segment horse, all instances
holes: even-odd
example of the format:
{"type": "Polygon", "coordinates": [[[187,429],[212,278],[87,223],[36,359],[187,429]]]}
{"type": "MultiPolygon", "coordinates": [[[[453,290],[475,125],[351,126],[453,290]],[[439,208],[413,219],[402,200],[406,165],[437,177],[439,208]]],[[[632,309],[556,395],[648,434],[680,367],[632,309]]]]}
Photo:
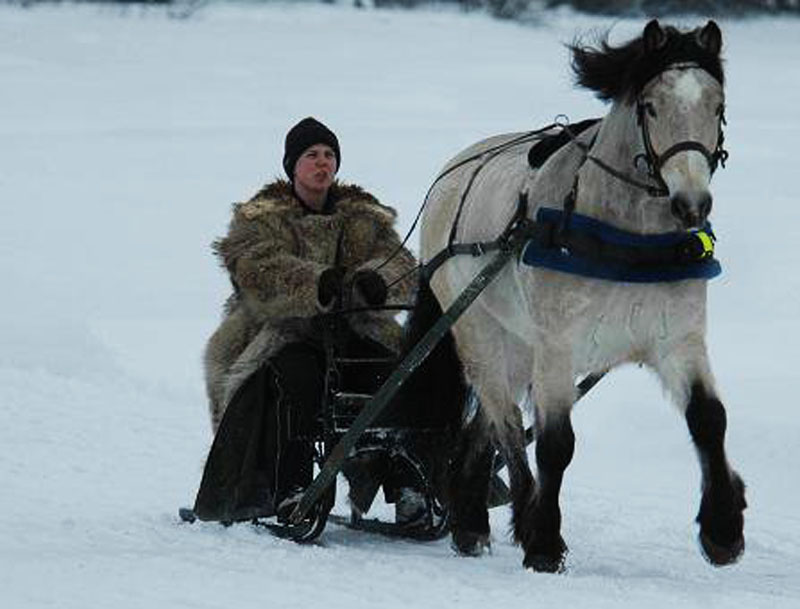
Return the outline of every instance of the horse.
{"type": "MultiPolygon", "coordinates": [[[[706,346],[706,285],[713,272],[713,234],[707,222],[713,204],[709,185],[714,171],[728,157],[723,145],[725,97],[721,31],[713,20],[691,31],[650,21],[635,39],[612,46],[607,35],[594,45],[569,44],[577,83],[611,105],[606,115],[579,130],[558,122],[543,134],[563,139],[536,168],[527,161],[531,142],[543,137],[514,133],[490,137],[467,148],[447,163],[428,193],[421,221],[420,254],[426,262],[456,244],[487,242],[505,231],[520,213],[536,241],[530,265],[528,251],[507,263],[451,329],[464,378],[479,403],[477,414],[464,423],[450,474],[451,543],[460,554],[479,555],[489,547],[487,488],[495,445],[508,466],[514,540],[524,549],[523,567],[545,572],[562,572],[568,548],[562,537],[559,497],[563,476],[573,456],[575,437],[570,415],[576,398],[575,380],[633,362],[652,369],[685,419],[702,469],[702,496],[697,518],[701,551],[713,566],[734,563],[744,551],[745,484],[729,464],[725,453],[726,411],[718,396],[706,346]],[[520,404],[529,396],[534,408],[536,478],[528,464],[520,404]],[[686,261],[677,253],[687,248],[699,250],[686,261]],[[575,251],[586,258],[572,269],[575,251]]],[[[428,279],[429,293],[446,310],[497,251],[482,255],[449,257],[428,279]]]]}

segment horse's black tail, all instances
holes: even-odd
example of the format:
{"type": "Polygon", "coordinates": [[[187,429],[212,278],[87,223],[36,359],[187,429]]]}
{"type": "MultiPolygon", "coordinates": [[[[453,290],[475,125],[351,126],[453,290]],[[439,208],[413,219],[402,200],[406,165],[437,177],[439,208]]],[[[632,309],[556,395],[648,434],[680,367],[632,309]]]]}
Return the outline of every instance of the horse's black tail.
{"type": "MultiPolygon", "coordinates": [[[[456,351],[455,343],[452,333],[448,331],[428,356],[414,372],[408,380],[402,394],[406,407],[413,406],[417,420],[428,426],[453,430],[460,427],[468,394],[468,389],[461,362],[456,351]]],[[[427,280],[421,277],[418,287],[415,305],[406,322],[402,350],[403,357],[415,346],[442,316],[442,310],[427,280]]]]}
{"type": "MultiPolygon", "coordinates": [[[[446,501],[449,477],[448,464],[460,435],[468,393],[468,388],[452,334],[448,331],[428,356],[404,383],[394,401],[390,423],[398,427],[425,430],[420,434],[414,434],[414,439],[410,441],[410,448],[424,465],[431,486],[440,499],[446,501]]],[[[406,321],[400,360],[410,352],[442,316],[442,310],[426,279],[420,279],[414,307],[406,321]]]]}
{"type": "MultiPolygon", "coordinates": [[[[428,357],[409,379],[401,395],[401,406],[438,431],[432,435],[433,441],[424,447],[424,460],[428,465],[432,484],[441,500],[449,507],[453,540],[460,552],[467,554],[478,552],[482,542],[488,540],[489,530],[488,515],[489,481],[494,452],[483,417],[479,414],[467,422],[466,413],[471,394],[457,350],[452,332],[448,331],[428,357]]],[[[442,309],[426,280],[421,278],[414,310],[406,322],[404,352],[410,351],[433,325],[442,317],[442,309]]]]}

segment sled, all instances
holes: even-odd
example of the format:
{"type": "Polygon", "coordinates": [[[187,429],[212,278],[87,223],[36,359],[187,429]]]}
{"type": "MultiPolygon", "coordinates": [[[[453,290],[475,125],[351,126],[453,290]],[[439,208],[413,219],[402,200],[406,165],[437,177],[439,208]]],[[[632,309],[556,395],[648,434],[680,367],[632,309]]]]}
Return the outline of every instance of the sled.
{"type": "MultiPolygon", "coordinates": [[[[510,245],[497,249],[497,255],[472,282],[455,302],[391,372],[374,395],[351,393],[337,386],[338,368],[343,365],[369,364],[373,362],[337,357],[331,337],[335,336],[335,329],[326,332],[326,358],[328,366],[319,435],[315,440],[315,460],[319,467],[319,472],[286,523],[273,522],[274,506],[267,506],[261,513],[248,510],[231,511],[231,516],[221,520],[222,524],[245,521],[264,527],[278,536],[298,542],[310,542],[317,538],[324,529],[335,500],[335,479],[348,460],[370,451],[385,451],[393,457],[405,460],[418,477],[418,485],[425,490],[427,510],[424,526],[407,529],[388,523],[377,523],[355,515],[348,520],[337,516],[337,523],[366,531],[421,540],[439,539],[448,533],[448,512],[437,497],[421,466],[393,439],[398,433],[423,434],[438,433],[435,429],[417,429],[401,430],[374,424],[403,384],[430,353],[463,312],[497,274],[517,249],[510,245]]],[[[183,522],[207,519],[197,510],[197,500],[194,508],[181,508],[178,513],[183,522]]],[[[209,455],[210,460],[225,434],[229,416],[226,411],[209,455]]],[[[339,321],[341,313],[331,315],[329,319],[332,325],[339,321]]],[[[198,500],[203,492],[202,483],[198,500]]]]}

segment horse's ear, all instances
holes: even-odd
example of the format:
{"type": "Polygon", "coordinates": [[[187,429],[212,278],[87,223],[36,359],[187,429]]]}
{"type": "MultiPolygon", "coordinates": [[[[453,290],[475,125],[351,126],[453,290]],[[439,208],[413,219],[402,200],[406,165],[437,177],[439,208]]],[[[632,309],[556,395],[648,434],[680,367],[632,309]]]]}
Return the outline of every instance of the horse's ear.
{"type": "Polygon", "coordinates": [[[719,55],[722,44],[722,34],[720,29],[714,20],[709,20],[705,27],[698,31],[697,35],[697,39],[700,46],[715,55],[719,55]]]}
{"type": "Polygon", "coordinates": [[[653,19],[645,26],[643,34],[644,49],[647,54],[663,48],[667,41],[667,34],[662,28],[657,19],[653,19]]]}

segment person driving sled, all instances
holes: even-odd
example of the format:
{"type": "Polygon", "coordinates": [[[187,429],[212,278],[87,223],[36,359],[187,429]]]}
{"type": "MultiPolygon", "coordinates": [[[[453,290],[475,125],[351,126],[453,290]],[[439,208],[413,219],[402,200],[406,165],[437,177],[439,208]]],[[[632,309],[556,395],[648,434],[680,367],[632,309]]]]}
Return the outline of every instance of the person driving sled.
{"type": "MultiPolygon", "coordinates": [[[[295,124],[286,134],[283,167],[289,179],[270,182],[247,202],[235,204],[227,235],[213,243],[213,249],[229,274],[234,290],[225,307],[224,319],[207,343],[204,361],[212,427],[217,436],[217,464],[208,462],[196,506],[203,520],[235,521],[277,515],[279,522],[286,522],[312,479],[314,450],[313,434],[325,388],[325,359],[319,317],[334,310],[409,302],[415,284],[413,256],[403,247],[393,227],[396,213],[358,186],[337,180],[342,155],[336,134],[311,116],[295,124]],[[221,426],[227,411],[237,419],[221,426]]],[[[391,310],[371,310],[349,315],[336,343],[351,357],[391,357],[397,355],[402,331],[391,310]]],[[[383,479],[387,501],[396,503],[396,520],[412,519],[421,510],[419,493],[395,479],[392,484],[383,479]]],[[[351,463],[344,470],[350,482],[350,501],[356,511],[368,509],[377,486],[361,491],[356,487],[364,480],[374,480],[375,467],[351,463]]],[[[366,368],[347,380],[357,390],[373,393],[382,382],[377,371],[366,368]]]]}

